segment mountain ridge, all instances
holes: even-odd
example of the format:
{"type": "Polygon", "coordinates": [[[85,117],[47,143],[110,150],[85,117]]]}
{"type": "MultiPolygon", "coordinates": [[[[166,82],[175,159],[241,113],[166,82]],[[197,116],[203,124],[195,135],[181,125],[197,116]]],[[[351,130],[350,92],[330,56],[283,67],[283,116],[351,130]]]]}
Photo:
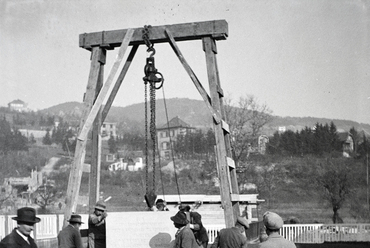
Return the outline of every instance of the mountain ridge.
{"type": "MultiPolygon", "coordinates": [[[[205,129],[212,127],[212,117],[205,103],[201,100],[197,100],[186,98],[172,98],[164,100],[162,99],[157,99],[156,104],[156,118],[157,126],[161,126],[171,119],[177,116],[184,121],[194,127],[205,129]]],[[[312,127],[317,123],[325,124],[333,121],[339,131],[348,131],[354,126],[358,132],[362,131],[370,135],[370,125],[349,120],[334,119],[314,117],[309,116],[305,117],[279,116],[272,115],[272,120],[265,128],[264,133],[271,135],[281,127],[285,127],[287,130],[298,131],[306,127],[312,127]]],[[[106,122],[112,122],[123,123],[124,126],[137,125],[144,122],[145,118],[144,113],[145,108],[144,103],[136,103],[124,107],[112,106],[107,117],[106,122]]],[[[61,116],[67,120],[72,119],[77,122],[81,118],[83,110],[83,102],[66,102],[44,109],[40,110],[40,112],[51,115],[61,116]]],[[[146,118],[150,119],[150,112],[146,118]]]]}

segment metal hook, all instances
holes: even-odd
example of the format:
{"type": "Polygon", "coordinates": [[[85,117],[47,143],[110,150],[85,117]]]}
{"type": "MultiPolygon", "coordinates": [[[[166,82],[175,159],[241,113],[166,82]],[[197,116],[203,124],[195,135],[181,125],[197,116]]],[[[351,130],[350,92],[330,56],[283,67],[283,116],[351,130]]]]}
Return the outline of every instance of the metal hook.
{"type": "Polygon", "coordinates": [[[156,52],[153,46],[153,45],[147,49],[148,54],[149,53],[151,52],[151,54],[149,56],[149,57],[153,57],[154,56],[156,52]]]}

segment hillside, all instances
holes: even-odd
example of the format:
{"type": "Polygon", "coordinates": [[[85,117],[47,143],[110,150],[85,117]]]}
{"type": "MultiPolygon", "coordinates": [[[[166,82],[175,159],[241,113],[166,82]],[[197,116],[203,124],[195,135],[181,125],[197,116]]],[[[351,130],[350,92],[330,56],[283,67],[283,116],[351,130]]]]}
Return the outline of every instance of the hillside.
{"type": "MultiPolygon", "coordinates": [[[[198,128],[208,128],[212,127],[212,118],[204,102],[200,100],[196,100],[184,98],[172,98],[166,100],[166,105],[169,119],[178,116],[187,123],[198,128]]],[[[285,126],[287,130],[298,131],[307,126],[312,127],[317,123],[321,123],[324,124],[333,121],[339,131],[349,131],[351,127],[355,127],[359,132],[361,131],[370,134],[370,125],[347,120],[343,120],[309,117],[287,117],[273,116],[272,122],[265,128],[264,132],[268,135],[270,135],[277,131],[280,126],[285,126]]],[[[112,106],[109,113],[106,121],[111,122],[123,123],[127,128],[131,128],[134,125],[139,125],[144,122],[144,102],[123,107],[112,106]]],[[[83,104],[78,102],[69,102],[61,104],[42,110],[41,111],[42,113],[61,116],[66,120],[72,119],[75,120],[81,117],[83,104]]],[[[157,125],[160,126],[166,123],[166,109],[163,99],[158,99],[156,103],[157,111],[156,115],[157,121],[157,125]]]]}

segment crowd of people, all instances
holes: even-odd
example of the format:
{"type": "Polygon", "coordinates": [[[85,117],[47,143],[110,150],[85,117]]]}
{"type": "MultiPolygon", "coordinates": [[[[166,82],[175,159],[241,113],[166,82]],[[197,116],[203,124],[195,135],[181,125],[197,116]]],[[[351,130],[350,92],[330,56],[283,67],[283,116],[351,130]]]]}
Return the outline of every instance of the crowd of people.
{"type": "MultiPolygon", "coordinates": [[[[206,228],[202,224],[201,215],[197,212],[192,210],[189,205],[180,205],[177,213],[169,218],[177,229],[173,248],[244,248],[248,247],[248,243],[246,231],[249,227],[249,220],[244,216],[238,216],[233,227],[221,229],[218,233],[213,243],[209,245],[209,241],[206,228]]],[[[17,227],[0,241],[0,248],[37,248],[37,244],[31,236],[35,224],[40,222],[40,218],[36,216],[36,212],[34,208],[24,207],[17,210],[17,216],[11,218],[17,222],[17,227]]],[[[295,244],[279,235],[279,231],[283,224],[283,220],[277,213],[267,211],[263,216],[264,230],[260,237],[259,248],[296,248],[295,244]]],[[[106,226],[107,210],[104,201],[98,201],[94,207],[94,212],[89,215],[88,222],[88,248],[106,248],[106,226]]],[[[76,214],[72,214],[68,221],[69,224],[62,229],[57,236],[58,242],[58,248],[84,248],[80,232],[80,227],[83,223],[80,215],[76,214]]],[[[164,201],[157,201],[156,207],[158,211],[168,211],[164,201]]]]}

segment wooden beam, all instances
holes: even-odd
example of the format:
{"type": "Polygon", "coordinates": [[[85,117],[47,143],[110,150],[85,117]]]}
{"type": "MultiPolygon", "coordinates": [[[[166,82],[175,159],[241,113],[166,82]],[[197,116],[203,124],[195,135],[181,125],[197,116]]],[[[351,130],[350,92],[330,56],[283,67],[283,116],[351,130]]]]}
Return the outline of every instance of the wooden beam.
{"type": "Polygon", "coordinates": [[[96,117],[100,109],[111,85],[113,81],[115,75],[126,51],[133,34],[134,29],[129,29],[126,34],[121,44],[118,54],[114,63],[107,79],[94,103],[94,104],[90,112],[78,137],[79,140],[85,140],[94,120],[95,120],[96,117]]]}
{"type": "MultiPolygon", "coordinates": [[[[92,132],[92,136],[91,145],[92,149],[91,154],[91,164],[89,178],[89,212],[92,212],[95,204],[99,200],[100,184],[100,179],[101,157],[101,127],[103,122],[102,119],[102,108],[101,106],[93,123],[92,132]]],[[[99,75],[97,83],[96,92],[96,98],[101,90],[103,85],[104,77],[104,64],[101,64],[100,67],[99,75]]]]}
{"type": "MultiPolygon", "coordinates": [[[[77,141],[74,158],[71,169],[69,179],[66,195],[66,206],[64,214],[64,221],[63,226],[65,226],[69,223],[67,221],[70,217],[72,213],[76,211],[77,204],[78,200],[78,196],[80,188],[83,167],[86,151],[86,138],[84,141],[78,140],[77,141]]],[[[86,92],[84,98],[84,108],[83,117],[80,122],[80,130],[81,130],[90,111],[94,101],[96,93],[96,88],[99,75],[100,71],[100,63],[99,61],[101,57],[102,49],[98,47],[94,47],[92,51],[90,72],[86,92]]]]}
{"type": "MultiPolygon", "coordinates": [[[[238,203],[232,202],[231,194],[239,194],[238,190],[234,191],[233,185],[236,184],[232,181],[236,179],[230,173],[229,167],[227,163],[227,157],[231,157],[231,150],[227,143],[228,139],[227,140],[228,133],[223,131],[221,123],[214,123],[214,127],[217,150],[216,158],[217,156],[217,164],[219,173],[221,198],[224,205],[224,214],[226,227],[232,227],[235,225],[236,217],[240,214],[239,205],[238,203]]],[[[206,57],[207,70],[212,106],[222,118],[224,112],[222,102],[222,97],[218,92],[220,85],[217,65],[215,43],[211,37],[205,37],[203,40],[203,46],[206,57]]]]}
{"type": "Polygon", "coordinates": [[[113,88],[105,106],[104,107],[102,115],[102,121],[103,123],[105,119],[108,114],[109,111],[120,87],[125,76],[130,66],[138,48],[138,45],[134,45],[132,48],[130,53],[125,63],[117,80],[113,88]]]}
{"type": "MultiPolygon", "coordinates": [[[[197,22],[181,24],[154,26],[149,29],[149,38],[152,43],[162,43],[168,41],[165,31],[167,29],[172,33],[176,41],[182,41],[202,39],[204,37],[209,36],[216,40],[225,40],[228,35],[228,23],[224,20],[212,20],[214,21],[197,22]]],[[[79,46],[85,49],[91,50],[92,47],[97,46],[114,48],[115,47],[119,47],[128,30],[129,29],[123,29],[119,30],[105,31],[80,34],[79,39],[79,46]]],[[[135,28],[133,36],[130,45],[138,45],[145,44],[142,38],[144,27],[139,28],[135,28]]]]}
{"type": "Polygon", "coordinates": [[[172,48],[182,64],[188,74],[192,80],[198,91],[202,97],[206,105],[214,119],[215,123],[220,123],[221,121],[221,117],[219,113],[212,107],[211,103],[211,99],[210,97],[202,85],[193,71],[190,66],[185,59],[176,43],[176,42],[171,32],[171,31],[166,29],[165,32],[168,37],[172,48]]]}

